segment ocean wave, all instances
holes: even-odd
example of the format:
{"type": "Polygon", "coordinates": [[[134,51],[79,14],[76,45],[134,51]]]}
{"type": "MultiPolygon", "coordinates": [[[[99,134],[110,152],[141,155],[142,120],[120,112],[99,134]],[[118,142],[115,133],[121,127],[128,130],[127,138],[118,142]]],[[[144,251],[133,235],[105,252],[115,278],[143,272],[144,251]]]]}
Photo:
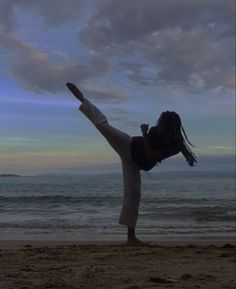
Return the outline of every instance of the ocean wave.
{"type": "Polygon", "coordinates": [[[104,202],[108,203],[114,201],[118,199],[117,197],[109,196],[75,196],[55,195],[43,195],[39,196],[20,196],[4,197],[0,196],[0,201],[1,205],[9,203],[16,204],[24,204],[33,203],[31,204],[38,203],[59,203],[63,204],[72,203],[94,203],[95,205],[99,203],[104,203],[104,202]]]}
{"type": "Polygon", "coordinates": [[[195,222],[236,222],[236,212],[235,208],[227,206],[199,206],[195,207],[194,205],[188,206],[177,206],[179,207],[169,205],[168,207],[164,207],[158,206],[154,208],[153,207],[148,209],[148,207],[140,214],[144,217],[157,220],[159,219],[187,220],[189,219],[195,222]]]}
{"type": "MultiPolygon", "coordinates": [[[[121,180],[111,177],[105,180],[101,177],[82,178],[49,178],[18,178],[15,183],[11,180],[3,180],[0,186],[0,234],[8,236],[8,232],[27,234],[52,234],[57,231],[63,236],[67,234],[87,234],[91,232],[95,234],[124,234],[123,227],[118,225],[119,214],[122,203],[122,189],[121,180]]],[[[214,179],[202,178],[190,178],[185,182],[176,178],[172,179],[155,181],[149,180],[144,182],[143,190],[137,229],[143,234],[150,233],[162,235],[169,234],[187,234],[230,233],[235,230],[236,220],[235,197],[235,184],[233,178],[226,180],[222,178],[214,179]]]]}

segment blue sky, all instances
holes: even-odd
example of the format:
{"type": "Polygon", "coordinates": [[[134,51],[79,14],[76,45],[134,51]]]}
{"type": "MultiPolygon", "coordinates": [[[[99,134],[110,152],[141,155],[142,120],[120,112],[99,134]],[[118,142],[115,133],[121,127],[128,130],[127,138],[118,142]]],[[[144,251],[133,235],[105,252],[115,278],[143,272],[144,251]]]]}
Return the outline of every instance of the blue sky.
{"type": "MultiPolygon", "coordinates": [[[[119,163],[119,159],[85,117],[78,112],[79,103],[70,95],[65,86],[66,81],[75,82],[89,99],[95,102],[105,113],[113,125],[133,135],[140,135],[139,127],[142,122],[153,124],[163,110],[174,110],[180,114],[185,128],[191,142],[195,144],[195,151],[199,159],[198,170],[217,169],[216,163],[220,163],[219,169],[231,170],[235,144],[234,127],[235,110],[234,63],[234,0],[212,0],[163,0],[158,1],[150,0],[143,1],[139,0],[66,0],[37,1],[21,0],[1,0],[0,5],[0,138],[0,173],[9,172],[30,174],[59,171],[68,171],[68,169],[119,163]]],[[[165,170],[177,169],[172,160],[162,163],[165,170]]],[[[176,162],[180,161],[179,169],[188,169],[187,165],[180,160],[182,156],[176,156],[176,162]]]]}

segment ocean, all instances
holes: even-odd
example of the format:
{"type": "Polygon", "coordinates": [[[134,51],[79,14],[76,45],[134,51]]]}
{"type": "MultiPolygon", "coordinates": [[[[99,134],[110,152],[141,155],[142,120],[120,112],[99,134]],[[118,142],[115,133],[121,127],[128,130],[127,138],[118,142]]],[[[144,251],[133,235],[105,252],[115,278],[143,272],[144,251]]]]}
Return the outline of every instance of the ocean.
{"type": "MultiPolygon", "coordinates": [[[[126,228],[118,224],[119,215],[122,202],[122,176],[118,174],[102,174],[100,175],[56,175],[12,177],[0,177],[0,239],[5,240],[9,239],[34,240],[126,240],[126,228]]],[[[149,176],[142,173],[142,196],[136,233],[138,237],[144,240],[216,240],[231,241],[236,239],[236,209],[235,180],[232,174],[178,174],[156,173],[149,176]]]]}

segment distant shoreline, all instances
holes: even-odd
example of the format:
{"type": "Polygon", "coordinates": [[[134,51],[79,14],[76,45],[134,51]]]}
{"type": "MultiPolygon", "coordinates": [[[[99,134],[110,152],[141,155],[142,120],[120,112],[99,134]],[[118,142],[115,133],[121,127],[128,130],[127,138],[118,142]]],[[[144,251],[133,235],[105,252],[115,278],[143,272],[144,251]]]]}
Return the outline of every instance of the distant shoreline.
{"type": "Polygon", "coordinates": [[[0,174],[0,177],[23,177],[21,175],[15,174],[8,173],[4,174],[0,174]]]}
{"type": "MultiPolygon", "coordinates": [[[[159,171],[147,172],[141,171],[141,173],[145,175],[145,174],[153,176],[167,176],[174,177],[172,176],[185,177],[190,177],[215,176],[231,176],[229,177],[235,176],[235,172],[233,171],[159,171]]],[[[67,177],[80,176],[107,176],[116,175],[120,175],[123,173],[114,171],[115,172],[90,172],[92,173],[87,172],[81,173],[82,172],[58,173],[42,173],[30,175],[22,175],[18,174],[6,173],[0,174],[0,177],[59,177],[63,176],[67,177]]]]}

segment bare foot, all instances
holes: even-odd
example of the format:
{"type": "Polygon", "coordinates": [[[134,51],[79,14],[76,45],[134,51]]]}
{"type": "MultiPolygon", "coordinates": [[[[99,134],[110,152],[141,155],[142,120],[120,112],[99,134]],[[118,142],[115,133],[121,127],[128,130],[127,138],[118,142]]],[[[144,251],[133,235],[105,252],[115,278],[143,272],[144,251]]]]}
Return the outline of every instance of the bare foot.
{"type": "Polygon", "coordinates": [[[127,244],[133,246],[144,246],[145,244],[140,240],[135,237],[129,237],[127,241],[127,244]]]}
{"type": "Polygon", "coordinates": [[[77,86],[72,83],[68,82],[67,84],[66,82],[66,85],[68,88],[76,98],[82,102],[85,100],[82,93],[77,87],[77,86]]]}

